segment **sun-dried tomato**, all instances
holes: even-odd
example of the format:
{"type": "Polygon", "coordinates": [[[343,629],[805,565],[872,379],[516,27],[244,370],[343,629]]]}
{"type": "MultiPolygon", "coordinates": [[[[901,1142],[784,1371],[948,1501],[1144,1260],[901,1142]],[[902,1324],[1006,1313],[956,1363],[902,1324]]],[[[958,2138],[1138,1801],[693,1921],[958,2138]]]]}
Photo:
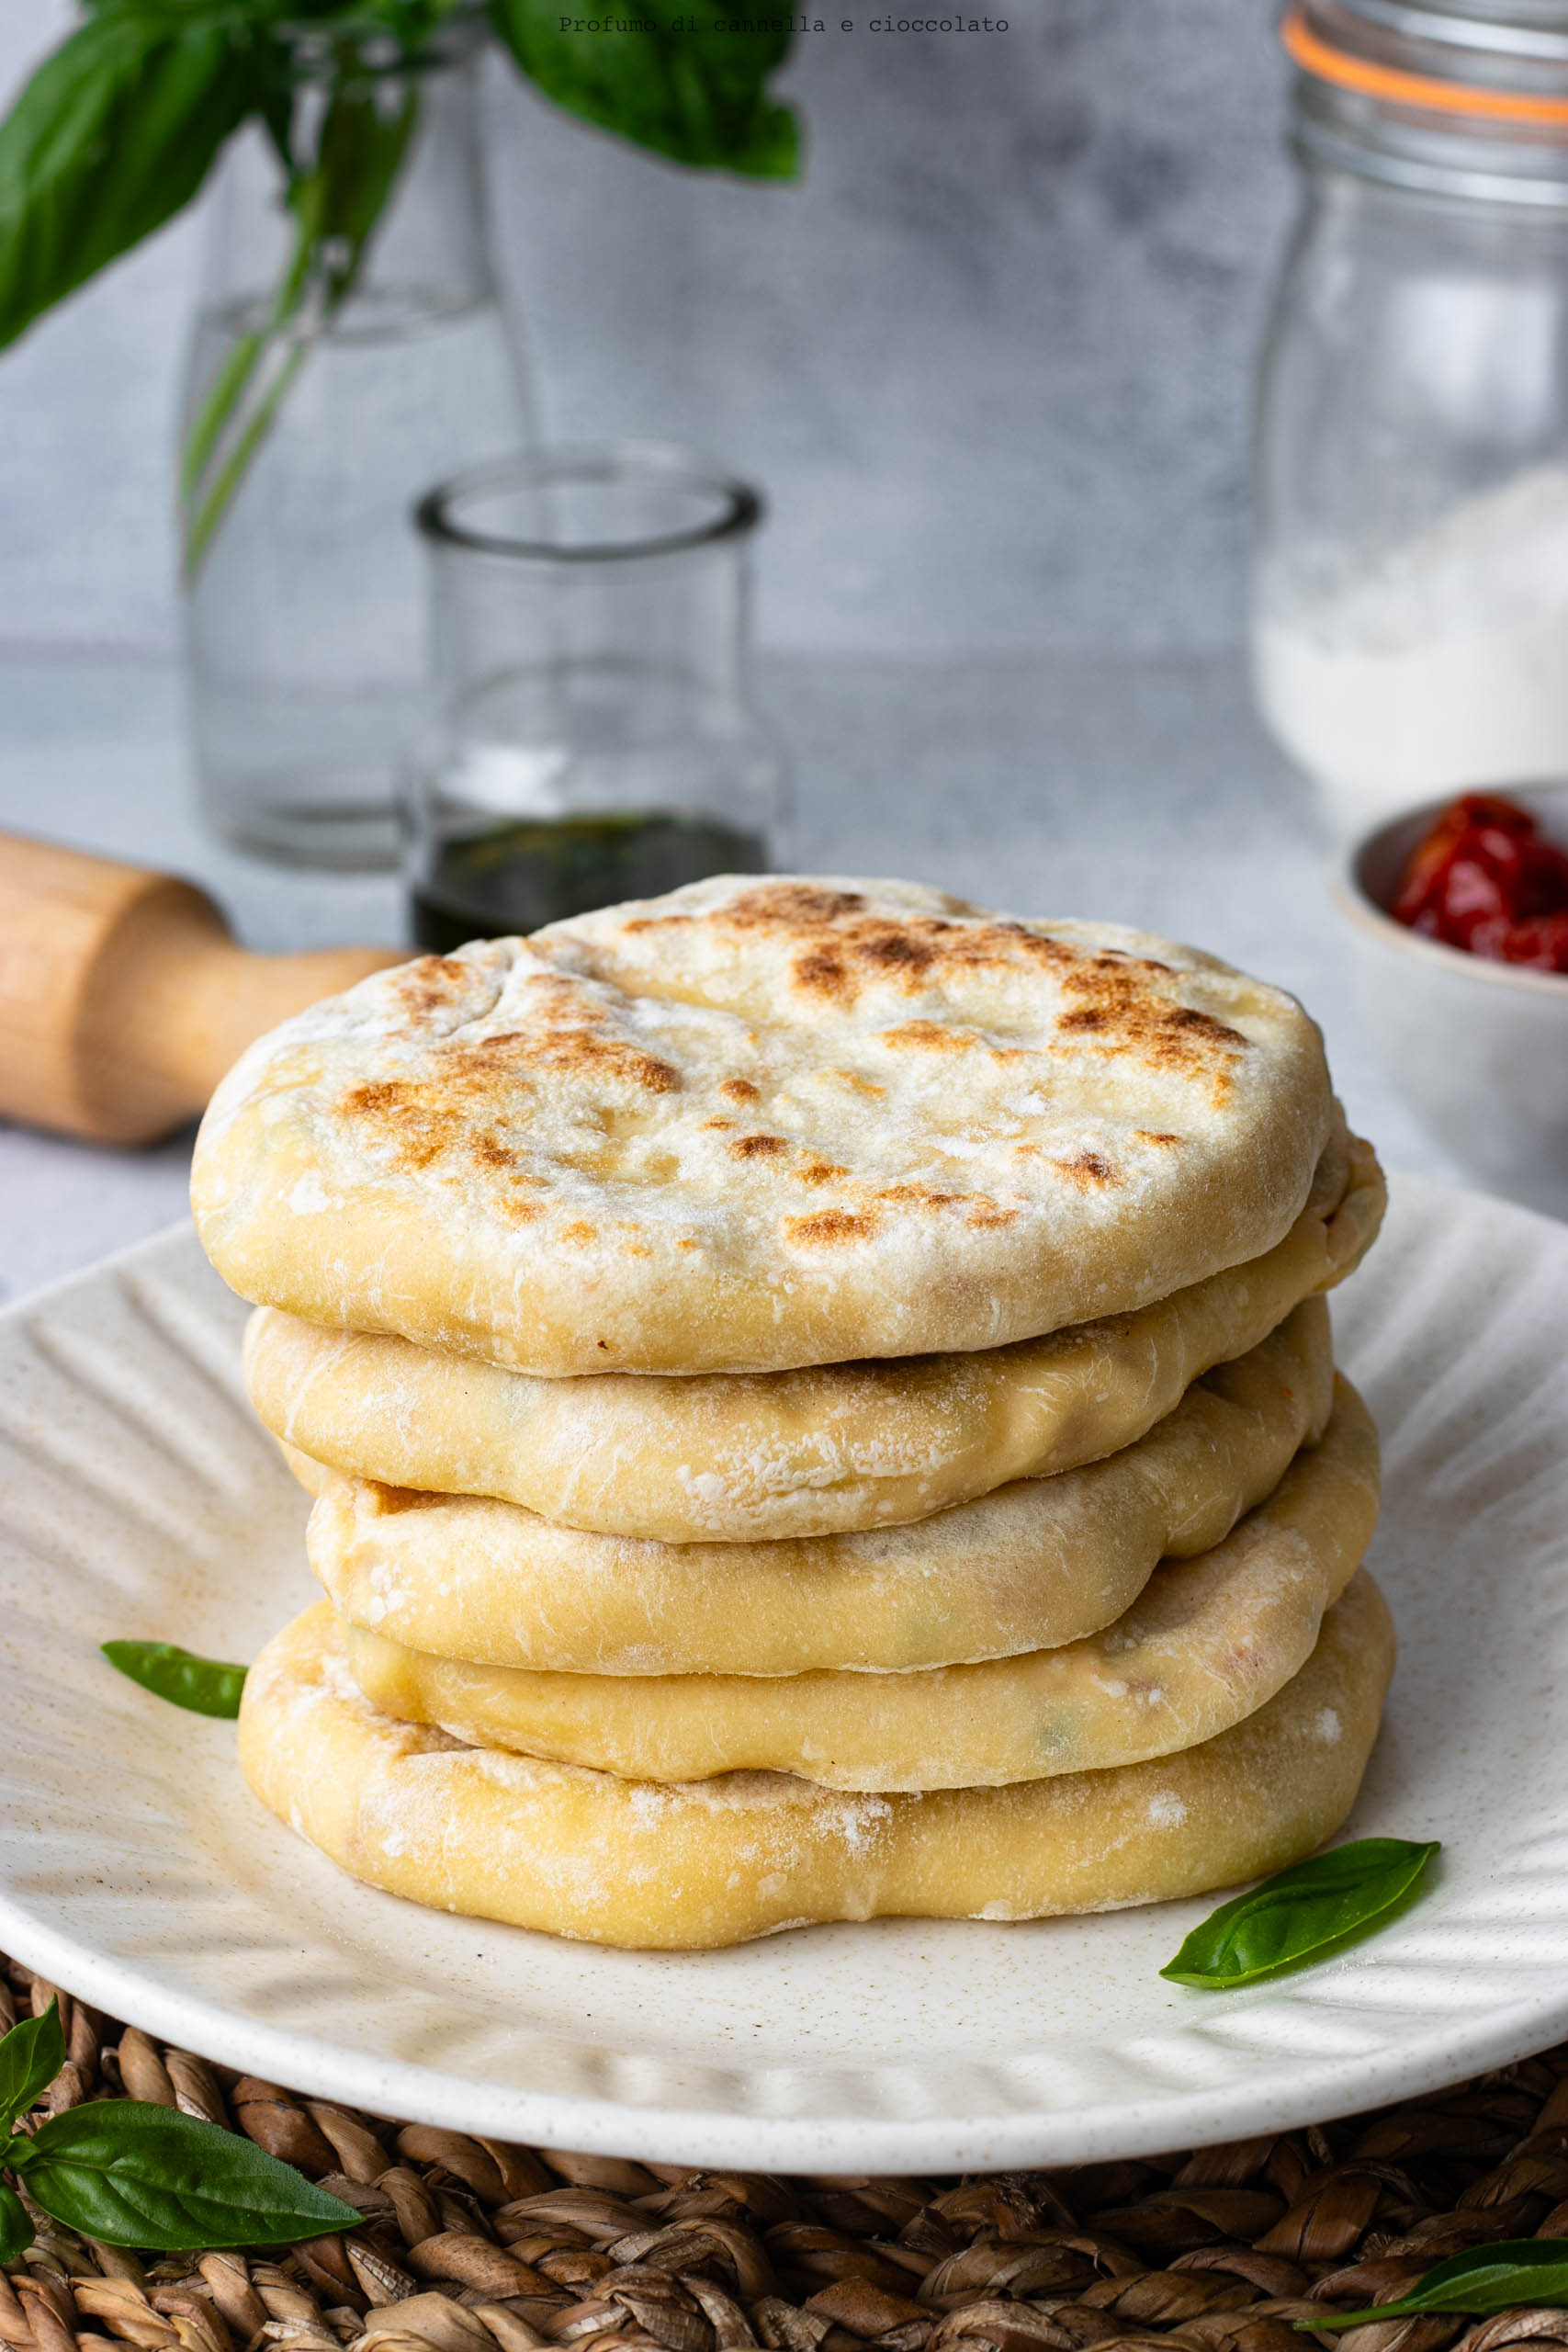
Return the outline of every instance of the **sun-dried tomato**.
{"type": "Polygon", "coordinates": [[[1394,919],[1430,937],[1482,956],[1545,971],[1568,973],[1568,854],[1544,838],[1531,811],[1496,796],[1468,795],[1445,808],[1411,854],[1393,911],[1394,919]]]}

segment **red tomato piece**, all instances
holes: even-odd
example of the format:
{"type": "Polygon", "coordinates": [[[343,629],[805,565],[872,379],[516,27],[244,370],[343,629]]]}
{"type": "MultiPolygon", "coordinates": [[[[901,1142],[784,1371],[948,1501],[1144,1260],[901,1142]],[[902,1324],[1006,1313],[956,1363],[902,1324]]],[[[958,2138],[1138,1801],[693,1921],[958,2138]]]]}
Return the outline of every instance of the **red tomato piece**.
{"type": "Polygon", "coordinates": [[[1410,855],[1393,910],[1395,919],[1428,936],[1472,953],[1537,969],[1568,972],[1568,854],[1543,837],[1531,812],[1497,796],[1468,794],[1446,808],[1410,855]]]}

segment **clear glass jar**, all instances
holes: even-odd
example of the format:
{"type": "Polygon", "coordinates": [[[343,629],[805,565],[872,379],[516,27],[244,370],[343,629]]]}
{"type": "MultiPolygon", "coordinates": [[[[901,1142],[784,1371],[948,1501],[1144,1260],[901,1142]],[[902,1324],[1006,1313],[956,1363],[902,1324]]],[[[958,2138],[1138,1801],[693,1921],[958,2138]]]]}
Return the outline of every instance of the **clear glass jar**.
{"type": "Polygon", "coordinates": [[[553,450],[468,473],[424,498],[417,514],[428,557],[435,687],[434,725],[408,775],[408,867],[416,942],[442,953],[475,936],[516,933],[617,899],[655,895],[714,873],[767,869],[784,815],[784,763],[750,708],[748,686],[750,541],[762,513],[756,492],[679,448],[630,443],[553,450]]]}
{"type": "Polygon", "coordinates": [[[455,17],[431,44],[411,52],[388,37],[297,26],[276,35],[280,116],[298,179],[324,158],[332,175],[324,236],[304,266],[299,210],[288,209],[279,155],[258,130],[235,141],[221,167],[186,378],[183,479],[188,708],[204,813],[214,831],[242,848],[299,865],[362,869],[397,863],[399,766],[424,707],[423,584],[408,509],[421,491],[462,466],[527,445],[532,437],[525,374],[496,298],[481,182],[476,66],[480,28],[471,15],[455,17]],[[378,172],[391,183],[390,199],[362,249],[354,245],[355,209],[373,209],[378,172]]]}
{"type": "Polygon", "coordinates": [[[1333,831],[1358,832],[1399,809],[1452,789],[1568,775],[1568,11],[1519,0],[1495,9],[1405,6],[1399,0],[1310,0],[1286,17],[1283,36],[1297,62],[1293,137],[1307,185],[1265,345],[1258,407],[1251,637],[1255,691],[1266,723],[1314,784],[1333,831]]]}

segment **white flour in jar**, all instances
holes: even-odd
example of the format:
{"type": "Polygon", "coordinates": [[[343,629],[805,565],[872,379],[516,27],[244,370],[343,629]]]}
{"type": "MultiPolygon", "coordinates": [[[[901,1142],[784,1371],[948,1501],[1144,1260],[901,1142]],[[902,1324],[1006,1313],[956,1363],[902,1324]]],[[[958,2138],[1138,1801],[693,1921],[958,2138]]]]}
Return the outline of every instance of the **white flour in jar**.
{"type": "Polygon", "coordinates": [[[1360,831],[1406,806],[1464,788],[1568,777],[1568,465],[1541,465],[1461,506],[1332,601],[1291,603],[1262,589],[1253,624],[1253,682],[1261,712],[1277,739],[1318,786],[1328,820],[1343,833],[1360,831]]]}

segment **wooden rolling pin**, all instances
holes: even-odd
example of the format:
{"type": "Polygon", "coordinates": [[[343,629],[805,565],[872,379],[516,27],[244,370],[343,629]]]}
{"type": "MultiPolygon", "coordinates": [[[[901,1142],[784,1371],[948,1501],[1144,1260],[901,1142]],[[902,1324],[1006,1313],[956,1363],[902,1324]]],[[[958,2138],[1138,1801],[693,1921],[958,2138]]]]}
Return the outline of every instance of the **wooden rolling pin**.
{"type": "Polygon", "coordinates": [[[172,877],[15,835],[0,833],[0,1115],[107,1144],[149,1143],[201,1112],[220,1078],[254,1037],[303,1007],[404,958],[400,950],[353,947],[298,955],[261,955],[237,946],[218,907],[201,890],[172,877]]]}

